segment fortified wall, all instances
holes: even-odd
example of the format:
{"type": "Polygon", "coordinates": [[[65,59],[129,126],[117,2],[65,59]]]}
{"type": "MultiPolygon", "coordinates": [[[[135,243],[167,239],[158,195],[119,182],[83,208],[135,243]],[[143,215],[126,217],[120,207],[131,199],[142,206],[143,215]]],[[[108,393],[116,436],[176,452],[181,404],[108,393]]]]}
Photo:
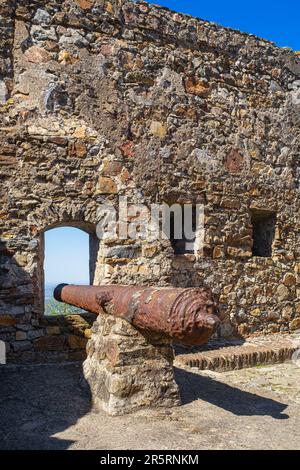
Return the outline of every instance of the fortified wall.
{"type": "Polygon", "coordinates": [[[95,316],[44,317],[43,288],[44,232],[55,227],[72,225],[90,233],[90,271],[92,284],[113,283],[188,287],[205,285],[211,287],[225,318],[218,334],[222,336],[290,332],[300,328],[300,230],[299,207],[300,60],[298,54],[264,40],[143,2],[91,0],[60,1],[0,0],[0,75],[0,339],[6,342],[9,361],[79,359],[82,355],[95,316]],[[118,206],[118,196],[126,196],[129,203],[203,204],[205,209],[205,236],[204,253],[181,253],[171,241],[99,240],[96,235],[97,209],[103,202],[118,206]]]}

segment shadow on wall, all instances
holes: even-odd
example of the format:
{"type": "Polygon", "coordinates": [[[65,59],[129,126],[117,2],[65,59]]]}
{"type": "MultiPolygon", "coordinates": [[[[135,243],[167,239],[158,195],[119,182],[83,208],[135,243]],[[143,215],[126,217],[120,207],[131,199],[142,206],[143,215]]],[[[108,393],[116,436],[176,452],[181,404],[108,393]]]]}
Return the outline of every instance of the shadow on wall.
{"type": "MultiPolygon", "coordinates": [[[[0,239],[0,340],[6,342],[7,362],[20,362],[24,363],[57,361],[66,360],[80,360],[85,356],[84,351],[87,339],[86,330],[91,328],[95,315],[84,313],[74,315],[74,310],[68,307],[64,308],[64,315],[53,315],[47,316],[43,315],[44,306],[43,239],[43,236],[33,238],[30,242],[16,239],[6,240],[0,239]]],[[[95,264],[96,253],[94,237],[90,234],[90,264],[91,274],[95,264]]]]}
{"type": "MultiPolygon", "coordinates": [[[[30,274],[24,270],[24,266],[27,262],[27,258],[24,256],[23,251],[26,247],[19,246],[19,254],[16,253],[15,240],[8,241],[0,238],[0,314],[20,315],[25,314],[26,309],[29,305],[35,308],[40,308],[36,299],[40,297],[40,292],[34,290],[34,286],[30,274]]],[[[34,246],[28,250],[28,258],[31,257],[34,252],[35,246],[34,246]]]]}
{"type": "MultiPolygon", "coordinates": [[[[30,239],[26,238],[18,238],[4,239],[0,237],[0,313],[16,315],[32,312],[39,315],[43,314],[44,310],[44,262],[45,258],[44,247],[45,242],[44,239],[46,233],[56,229],[76,229],[86,233],[89,237],[89,269],[90,283],[92,284],[94,279],[98,252],[99,248],[99,240],[96,235],[96,226],[93,224],[79,220],[66,221],[60,221],[50,224],[38,234],[30,239]]],[[[65,243],[71,253],[72,245],[78,252],[78,248],[74,242],[74,236],[70,236],[69,244],[65,239],[65,243]]],[[[75,250],[74,257],[78,254],[75,250]]]]}

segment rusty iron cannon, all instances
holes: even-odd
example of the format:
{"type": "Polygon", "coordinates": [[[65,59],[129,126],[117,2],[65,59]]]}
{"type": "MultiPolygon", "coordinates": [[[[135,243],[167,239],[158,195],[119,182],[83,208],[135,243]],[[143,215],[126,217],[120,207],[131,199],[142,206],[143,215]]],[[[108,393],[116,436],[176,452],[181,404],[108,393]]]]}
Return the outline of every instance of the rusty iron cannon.
{"type": "Polygon", "coordinates": [[[95,286],[88,286],[61,284],[54,289],[54,297],[57,301],[64,302],[69,304],[97,314],[104,312],[124,319],[140,330],[157,333],[167,336],[177,342],[187,345],[200,345],[206,343],[217,328],[220,323],[218,316],[218,309],[213,301],[209,290],[205,288],[142,287],[117,285],[95,286]]]}

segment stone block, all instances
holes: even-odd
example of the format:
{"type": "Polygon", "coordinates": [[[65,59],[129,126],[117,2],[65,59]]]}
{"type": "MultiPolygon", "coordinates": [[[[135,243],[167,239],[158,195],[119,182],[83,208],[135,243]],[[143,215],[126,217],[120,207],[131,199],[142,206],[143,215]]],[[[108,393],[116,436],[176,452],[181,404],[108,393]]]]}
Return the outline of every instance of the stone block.
{"type": "Polygon", "coordinates": [[[57,326],[50,326],[46,328],[46,334],[49,335],[59,335],[61,333],[61,329],[57,326]]]}
{"type": "Polygon", "coordinates": [[[6,85],[4,81],[0,80],[0,104],[5,104],[8,98],[8,91],[6,85]]]}
{"type": "Polygon", "coordinates": [[[88,10],[91,9],[94,4],[94,1],[90,0],[75,0],[75,2],[80,8],[84,10],[88,10]]]}
{"type": "Polygon", "coordinates": [[[75,335],[68,335],[67,338],[67,342],[68,346],[72,349],[85,349],[87,342],[87,338],[75,335]]]}
{"type": "Polygon", "coordinates": [[[229,153],[227,154],[226,159],[224,165],[226,169],[229,173],[237,173],[241,171],[243,169],[244,165],[244,158],[240,150],[238,149],[231,149],[229,153]]]}
{"type": "Polygon", "coordinates": [[[286,273],[283,279],[283,284],[288,287],[294,286],[296,283],[296,278],[294,274],[292,273],[286,273]]]}
{"type": "Polygon", "coordinates": [[[185,86],[186,92],[194,95],[201,96],[206,96],[208,95],[210,91],[210,87],[208,83],[207,82],[194,77],[190,77],[185,80],[185,86]]]}
{"type": "Polygon", "coordinates": [[[123,167],[122,163],[118,161],[110,161],[106,160],[103,162],[103,166],[102,171],[103,176],[117,176],[120,174],[123,167]]]}
{"type": "Polygon", "coordinates": [[[65,337],[63,336],[58,336],[51,335],[47,336],[43,336],[33,341],[33,345],[35,350],[38,351],[59,351],[63,349],[65,344],[65,337]]]}
{"type": "Polygon", "coordinates": [[[28,331],[28,339],[32,340],[40,337],[44,335],[44,330],[42,329],[35,329],[28,331]]]}
{"type": "Polygon", "coordinates": [[[74,142],[69,142],[68,149],[68,153],[69,155],[74,157],[81,158],[85,157],[87,153],[87,149],[86,144],[78,140],[74,142]]]}
{"type": "Polygon", "coordinates": [[[98,180],[96,191],[99,194],[116,194],[117,192],[117,186],[114,180],[113,181],[110,177],[100,176],[98,180]]]}
{"type": "Polygon", "coordinates": [[[290,330],[293,331],[300,329],[300,317],[298,318],[293,319],[291,323],[290,324],[290,330]]]}
{"type": "Polygon", "coordinates": [[[0,326],[12,326],[16,325],[18,321],[16,317],[9,315],[1,315],[0,313],[0,326]]]}
{"type": "Polygon", "coordinates": [[[24,54],[29,61],[34,63],[39,64],[47,62],[51,59],[51,55],[44,49],[36,45],[33,46],[26,50],[25,54],[24,54]]]}
{"type": "Polygon", "coordinates": [[[286,300],[288,300],[290,296],[290,292],[288,288],[283,284],[280,284],[277,288],[277,293],[278,299],[280,302],[286,300]]]}
{"type": "Polygon", "coordinates": [[[153,136],[158,137],[162,139],[166,137],[167,133],[167,128],[165,124],[161,122],[156,121],[152,121],[150,127],[150,131],[153,136]]]}
{"type": "Polygon", "coordinates": [[[17,331],[16,334],[16,341],[22,341],[27,339],[27,333],[23,331],[17,331]]]}
{"type": "Polygon", "coordinates": [[[22,341],[17,341],[12,343],[12,345],[13,351],[17,353],[25,351],[32,349],[32,343],[29,341],[26,340],[22,341]]]}

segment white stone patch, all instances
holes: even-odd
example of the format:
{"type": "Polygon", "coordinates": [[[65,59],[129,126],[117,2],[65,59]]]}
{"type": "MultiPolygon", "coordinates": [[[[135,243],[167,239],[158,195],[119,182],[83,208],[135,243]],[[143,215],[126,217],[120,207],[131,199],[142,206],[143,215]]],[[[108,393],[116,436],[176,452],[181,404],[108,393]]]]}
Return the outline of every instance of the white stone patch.
{"type": "Polygon", "coordinates": [[[128,98],[136,104],[140,106],[144,106],[148,107],[152,106],[153,102],[153,99],[146,97],[142,95],[138,95],[133,89],[129,89],[127,94],[128,98]]]}
{"type": "Polygon", "coordinates": [[[51,17],[47,11],[40,8],[38,9],[37,9],[36,13],[33,19],[33,22],[37,24],[46,25],[48,25],[51,21],[51,17]]]}
{"type": "Polygon", "coordinates": [[[292,93],[291,91],[291,97],[292,105],[296,106],[299,105],[300,105],[300,87],[299,89],[295,89],[292,93]]]}
{"type": "Polygon", "coordinates": [[[0,364],[6,364],[6,347],[5,342],[0,340],[0,364]]]}
{"type": "Polygon", "coordinates": [[[45,28],[40,27],[42,26],[37,25],[33,25],[31,29],[31,35],[35,41],[40,41],[51,40],[56,41],[57,37],[55,29],[53,26],[45,28]]]}
{"type": "Polygon", "coordinates": [[[300,80],[297,80],[293,82],[291,86],[293,90],[296,90],[300,88],[300,80]]]}
{"type": "Polygon", "coordinates": [[[181,75],[168,67],[165,67],[162,72],[162,73],[156,80],[156,86],[153,88],[163,89],[165,93],[177,92],[175,93],[179,95],[185,94],[185,91],[181,75]]]}
{"type": "Polygon", "coordinates": [[[195,157],[201,166],[206,168],[205,169],[208,171],[216,171],[220,162],[217,159],[212,157],[206,150],[195,148],[192,153],[192,157],[195,157]]]}
{"type": "Polygon", "coordinates": [[[8,91],[6,86],[4,82],[5,81],[0,81],[0,104],[5,104],[7,100],[8,96],[8,91]]]}
{"type": "Polygon", "coordinates": [[[65,47],[69,46],[70,45],[74,45],[78,47],[87,47],[89,43],[88,42],[79,32],[75,30],[69,29],[66,34],[60,37],[59,41],[59,45],[65,47]]]}

